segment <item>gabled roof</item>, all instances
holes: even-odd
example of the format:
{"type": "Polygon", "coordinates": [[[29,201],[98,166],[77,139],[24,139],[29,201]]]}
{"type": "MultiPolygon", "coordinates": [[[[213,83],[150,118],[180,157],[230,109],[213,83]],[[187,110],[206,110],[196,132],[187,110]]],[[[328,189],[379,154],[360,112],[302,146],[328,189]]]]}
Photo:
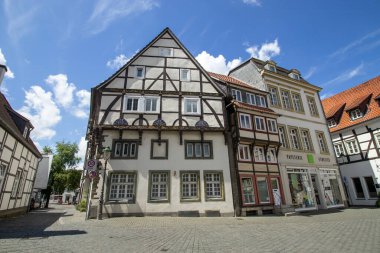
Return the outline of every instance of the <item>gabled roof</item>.
{"type": "Polygon", "coordinates": [[[263,91],[256,88],[240,80],[233,77],[221,74],[214,73],[212,72],[208,72],[209,75],[213,78],[220,81],[232,84],[248,89],[255,91],[263,92],[268,93],[265,91],[263,91]]]}
{"type": "MultiPolygon", "coordinates": [[[[13,109],[3,94],[0,91],[0,125],[8,132],[18,141],[22,143],[24,145],[34,154],[38,157],[41,157],[41,155],[31,139],[29,137],[26,139],[19,130],[11,115],[10,116],[10,112],[19,115],[16,111],[13,110],[13,109]]],[[[30,124],[29,119],[28,121],[25,117],[21,117],[27,120],[28,124],[30,124]]]]}
{"type": "Polygon", "coordinates": [[[337,103],[337,104],[332,107],[328,112],[325,112],[325,115],[327,119],[328,119],[336,115],[338,111],[339,111],[343,108],[341,107],[345,107],[346,103],[340,104],[337,103]]]}
{"type": "Polygon", "coordinates": [[[345,103],[349,103],[342,116],[340,121],[335,127],[329,128],[330,132],[335,132],[348,127],[354,126],[367,121],[380,117],[380,107],[376,99],[377,95],[380,90],[380,75],[368,81],[349,89],[335,95],[326,99],[322,100],[322,105],[327,117],[331,115],[330,111],[334,111],[334,108],[345,103]],[[357,107],[364,102],[368,98],[368,108],[366,114],[361,118],[351,121],[350,114],[346,111],[357,107]]]}

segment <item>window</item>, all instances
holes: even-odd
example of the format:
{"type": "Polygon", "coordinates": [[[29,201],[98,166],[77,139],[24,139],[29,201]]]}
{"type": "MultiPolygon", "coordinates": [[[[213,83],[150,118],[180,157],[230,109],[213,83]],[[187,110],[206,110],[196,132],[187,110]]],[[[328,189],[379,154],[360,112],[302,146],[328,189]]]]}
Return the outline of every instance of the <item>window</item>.
{"type": "Polygon", "coordinates": [[[205,170],[204,174],[205,180],[205,192],[206,200],[220,200],[224,198],[223,193],[223,188],[222,190],[223,184],[223,176],[222,172],[206,172],[205,170]]]}
{"type": "Polygon", "coordinates": [[[369,197],[372,198],[377,198],[377,193],[373,178],[370,176],[368,177],[364,177],[364,181],[365,180],[368,191],[369,197]]]}
{"type": "Polygon", "coordinates": [[[319,115],[316,104],[315,99],[313,97],[307,96],[307,100],[310,112],[311,115],[314,116],[318,117],[319,115]]]}
{"type": "Polygon", "coordinates": [[[143,79],[145,76],[145,67],[141,66],[137,66],[135,69],[135,77],[139,79],[143,79]]]}
{"type": "Polygon", "coordinates": [[[20,181],[18,186],[17,193],[17,197],[21,198],[23,193],[24,188],[26,179],[26,173],[27,175],[26,171],[23,171],[21,175],[20,181]]]}
{"type": "Polygon", "coordinates": [[[7,165],[3,163],[0,162],[0,192],[2,191],[2,187],[4,180],[5,182],[5,177],[7,169],[7,165]]]}
{"type": "Polygon", "coordinates": [[[329,153],[328,148],[324,133],[322,132],[317,132],[317,138],[319,145],[321,154],[322,153],[329,153]]]}
{"type": "Polygon", "coordinates": [[[311,139],[310,135],[309,130],[305,129],[302,129],[301,132],[301,138],[304,150],[309,151],[313,151],[313,148],[311,139]]]}
{"type": "Polygon", "coordinates": [[[353,120],[363,117],[363,114],[361,110],[360,109],[356,109],[351,111],[350,112],[350,116],[351,120],[353,120]]]}
{"type": "Polygon", "coordinates": [[[268,148],[267,155],[267,162],[270,163],[276,163],[277,161],[276,155],[276,151],[275,148],[268,148]]]}
{"type": "Polygon", "coordinates": [[[279,136],[280,142],[282,147],[287,148],[289,148],[288,138],[287,136],[287,132],[285,126],[278,126],[279,136]]]}
{"type": "Polygon", "coordinates": [[[255,95],[250,93],[246,93],[247,99],[247,103],[252,105],[256,105],[256,100],[255,95]]]}
{"type": "Polygon", "coordinates": [[[265,97],[260,95],[256,95],[255,98],[256,96],[256,105],[262,107],[267,107],[266,102],[266,101],[265,97]]]}
{"type": "Polygon", "coordinates": [[[336,156],[339,157],[342,155],[346,155],[345,154],[344,148],[342,143],[336,143],[335,145],[334,143],[334,148],[336,156]]]}
{"type": "Polygon", "coordinates": [[[114,141],[113,156],[113,158],[120,159],[137,159],[138,147],[138,142],[133,140],[116,140],[118,141],[114,141]]]}
{"type": "Polygon", "coordinates": [[[278,91],[277,87],[273,87],[269,86],[270,100],[272,106],[280,106],[280,103],[278,97],[278,91]]]}
{"type": "Polygon", "coordinates": [[[294,110],[297,112],[304,112],[302,101],[301,97],[299,93],[296,93],[292,92],[293,104],[294,110]]]}
{"type": "Polygon", "coordinates": [[[151,159],[168,159],[168,140],[151,140],[151,159]]]}
{"type": "Polygon", "coordinates": [[[197,141],[185,141],[185,158],[188,159],[211,159],[212,157],[212,142],[210,141],[199,142],[197,141]]]}
{"type": "Polygon", "coordinates": [[[290,141],[293,149],[301,150],[301,146],[299,141],[299,137],[298,130],[297,128],[289,128],[290,141]]]}
{"type": "Polygon", "coordinates": [[[16,174],[12,188],[11,195],[12,199],[13,198],[17,197],[17,192],[19,188],[20,180],[21,180],[22,172],[23,171],[19,170],[16,173],[16,174]]]}
{"type": "Polygon", "coordinates": [[[158,172],[159,171],[153,171],[155,172],[150,172],[150,195],[149,200],[155,202],[168,202],[169,200],[169,196],[170,190],[169,192],[170,180],[170,172],[166,171],[162,171],[158,172]]]}
{"type": "Polygon", "coordinates": [[[159,112],[159,98],[157,97],[145,97],[145,112],[159,112]]]}
{"type": "Polygon", "coordinates": [[[255,116],[255,129],[259,131],[265,131],[266,129],[265,125],[265,121],[263,117],[261,117],[255,116]]]}
{"type": "Polygon", "coordinates": [[[195,201],[200,200],[199,189],[199,171],[193,172],[185,172],[181,171],[180,173],[181,181],[181,199],[182,201],[191,200],[195,201]]]}
{"type": "Polygon", "coordinates": [[[272,65],[268,65],[268,69],[273,72],[276,72],[276,67],[272,65]]]}
{"type": "Polygon", "coordinates": [[[281,90],[281,96],[283,108],[287,110],[291,110],[292,109],[292,105],[290,99],[290,92],[285,90],[281,90]]]}
{"type": "Polygon", "coordinates": [[[234,99],[238,101],[243,102],[242,98],[241,91],[233,89],[230,91],[232,91],[232,95],[234,99]]]}
{"type": "Polygon", "coordinates": [[[172,57],[173,55],[173,48],[159,48],[159,55],[161,56],[168,57],[172,57]]]}
{"type": "Polygon", "coordinates": [[[256,146],[254,148],[254,156],[255,162],[265,162],[265,158],[264,149],[265,148],[256,146]]]}
{"type": "Polygon", "coordinates": [[[188,69],[180,69],[180,81],[190,81],[190,70],[188,69]]]}
{"type": "Polygon", "coordinates": [[[277,125],[276,120],[272,119],[267,119],[268,129],[269,132],[275,133],[279,132],[277,130],[277,125]]]}
{"type": "Polygon", "coordinates": [[[138,107],[139,101],[139,97],[126,96],[125,99],[125,103],[124,110],[128,112],[135,112],[139,111],[139,105],[138,107]]]}
{"type": "Polygon", "coordinates": [[[264,177],[257,177],[257,184],[258,192],[260,203],[269,203],[270,201],[270,199],[268,189],[267,179],[264,177]]]}
{"type": "Polygon", "coordinates": [[[26,138],[28,133],[28,129],[29,128],[25,127],[23,133],[23,137],[26,138]]]}
{"type": "Polygon", "coordinates": [[[327,124],[329,128],[334,127],[337,125],[335,119],[333,118],[328,120],[327,119],[327,124]]]}
{"type": "Polygon", "coordinates": [[[134,202],[135,198],[136,177],[136,173],[112,173],[110,176],[109,200],[112,200],[134,202]]]}
{"type": "Polygon", "coordinates": [[[295,73],[291,73],[290,76],[292,78],[298,80],[300,80],[300,76],[299,75],[295,73]]]}
{"type": "Polygon", "coordinates": [[[251,120],[251,116],[247,114],[240,114],[240,127],[243,128],[248,129],[252,129],[251,120]]]}
{"type": "Polygon", "coordinates": [[[253,183],[252,178],[248,177],[246,178],[241,178],[243,195],[243,203],[246,204],[255,204],[255,199],[253,183]]]}
{"type": "Polygon", "coordinates": [[[184,113],[187,114],[200,114],[200,99],[198,98],[184,98],[184,113]]]}
{"type": "Polygon", "coordinates": [[[376,141],[379,148],[380,148],[380,133],[378,133],[374,135],[376,141]]]}
{"type": "Polygon", "coordinates": [[[251,159],[250,154],[250,150],[248,145],[239,145],[238,149],[239,151],[239,160],[242,161],[250,161],[251,159]]]}
{"type": "Polygon", "coordinates": [[[351,140],[345,141],[346,149],[347,149],[347,153],[350,155],[359,153],[359,148],[357,143],[355,139],[351,140]]]}
{"type": "Polygon", "coordinates": [[[360,178],[356,177],[352,178],[352,179],[356,195],[357,198],[365,198],[364,193],[360,178]]]}

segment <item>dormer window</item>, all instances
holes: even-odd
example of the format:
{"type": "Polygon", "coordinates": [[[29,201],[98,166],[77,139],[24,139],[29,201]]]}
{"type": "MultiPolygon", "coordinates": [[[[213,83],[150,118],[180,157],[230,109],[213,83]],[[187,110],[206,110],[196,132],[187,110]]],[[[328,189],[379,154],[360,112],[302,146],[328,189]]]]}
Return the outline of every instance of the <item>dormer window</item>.
{"type": "Polygon", "coordinates": [[[363,117],[363,113],[359,108],[354,110],[353,109],[350,113],[350,116],[351,120],[355,120],[359,118],[363,117]]]}
{"type": "Polygon", "coordinates": [[[26,127],[25,126],[23,133],[23,137],[26,138],[27,137],[28,131],[29,129],[26,127]]]}
{"type": "Polygon", "coordinates": [[[327,123],[329,128],[334,127],[337,125],[337,124],[334,118],[327,120],[327,123]]]}
{"type": "Polygon", "coordinates": [[[292,78],[298,80],[300,80],[300,76],[299,75],[295,73],[291,73],[290,76],[292,78]]]}
{"type": "Polygon", "coordinates": [[[276,67],[273,65],[268,65],[268,69],[273,72],[276,72],[276,67]]]}

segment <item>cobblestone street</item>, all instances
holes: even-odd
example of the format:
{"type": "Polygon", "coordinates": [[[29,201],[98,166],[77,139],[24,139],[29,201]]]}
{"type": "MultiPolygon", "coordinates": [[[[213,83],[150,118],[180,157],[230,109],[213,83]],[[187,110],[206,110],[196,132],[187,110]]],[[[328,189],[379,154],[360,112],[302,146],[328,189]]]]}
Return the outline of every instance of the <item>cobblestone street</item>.
{"type": "Polygon", "coordinates": [[[74,210],[73,206],[63,206],[51,205],[52,209],[35,211],[21,217],[0,220],[0,252],[7,252],[176,252],[380,252],[380,209],[348,209],[336,211],[326,214],[316,214],[288,217],[267,216],[261,217],[227,218],[183,218],[171,217],[113,218],[100,221],[94,220],[84,221],[84,214],[74,210]]]}

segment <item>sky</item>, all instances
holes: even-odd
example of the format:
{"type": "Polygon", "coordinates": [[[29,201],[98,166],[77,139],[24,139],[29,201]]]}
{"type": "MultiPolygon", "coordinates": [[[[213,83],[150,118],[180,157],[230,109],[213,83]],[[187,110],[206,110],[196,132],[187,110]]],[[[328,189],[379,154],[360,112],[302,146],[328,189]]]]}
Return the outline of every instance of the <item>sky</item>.
{"type": "Polygon", "coordinates": [[[8,71],[0,88],[15,110],[30,119],[34,127],[32,138],[39,147],[54,146],[57,141],[76,142],[80,149],[79,156],[83,158],[85,150],[85,138],[90,102],[90,89],[108,78],[166,27],[170,28],[206,70],[224,74],[252,56],[264,60],[272,59],[281,67],[298,69],[305,80],[323,88],[320,95],[325,98],[380,75],[380,0],[315,1],[293,0],[286,1],[272,0],[80,0],[73,1],[61,0],[2,0],[0,4],[0,63],[7,65],[8,71]]]}

